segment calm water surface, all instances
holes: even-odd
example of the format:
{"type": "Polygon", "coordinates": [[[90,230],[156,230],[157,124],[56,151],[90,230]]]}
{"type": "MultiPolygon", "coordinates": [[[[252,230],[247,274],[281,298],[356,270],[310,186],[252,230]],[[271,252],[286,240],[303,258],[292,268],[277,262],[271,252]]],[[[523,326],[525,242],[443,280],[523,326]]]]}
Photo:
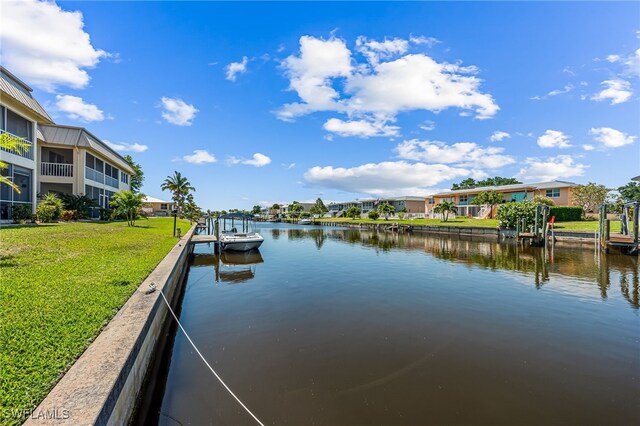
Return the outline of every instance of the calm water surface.
{"type": "MultiPolygon", "coordinates": [[[[265,224],[259,229],[266,239],[258,254],[214,256],[210,247],[200,245],[187,279],[180,320],[206,358],[245,404],[267,425],[379,425],[536,424],[625,425],[640,424],[640,315],[638,258],[619,255],[595,257],[593,251],[557,247],[553,253],[534,248],[519,248],[512,244],[417,235],[397,235],[325,228],[265,224]]],[[[186,424],[247,425],[255,424],[209,372],[181,332],[176,333],[166,385],[156,390],[162,401],[151,410],[161,413],[150,421],[165,425],[186,424]]]]}

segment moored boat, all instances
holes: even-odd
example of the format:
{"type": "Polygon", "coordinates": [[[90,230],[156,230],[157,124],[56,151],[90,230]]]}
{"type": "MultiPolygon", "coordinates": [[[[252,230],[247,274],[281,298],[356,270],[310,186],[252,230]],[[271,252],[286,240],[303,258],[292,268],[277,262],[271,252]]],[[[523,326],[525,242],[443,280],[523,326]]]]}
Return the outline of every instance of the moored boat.
{"type": "Polygon", "coordinates": [[[265,239],[253,229],[254,217],[251,215],[239,213],[232,213],[224,215],[218,217],[217,226],[220,226],[219,241],[219,246],[222,251],[230,250],[233,251],[247,251],[259,248],[265,239]],[[227,221],[230,221],[231,228],[227,230],[227,221]],[[241,233],[236,226],[236,221],[238,221],[237,226],[241,227],[241,233]]]}

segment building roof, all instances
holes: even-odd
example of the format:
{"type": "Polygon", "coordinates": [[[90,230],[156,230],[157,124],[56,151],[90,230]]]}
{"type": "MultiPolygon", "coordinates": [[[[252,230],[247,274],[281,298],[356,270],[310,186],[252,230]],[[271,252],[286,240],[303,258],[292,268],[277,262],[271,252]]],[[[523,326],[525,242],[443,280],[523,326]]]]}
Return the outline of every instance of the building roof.
{"type": "Polygon", "coordinates": [[[163,200],[150,196],[145,196],[143,199],[143,203],[156,203],[169,204],[173,204],[173,202],[171,201],[167,201],[163,200]]]}
{"type": "Polygon", "coordinates": [[[528,183],[507,185],[495,186],[488,186],[442,192],[432,195],[440,197],[461,194],[468,194],[489,191],[493,191],[508,192],[522,190],[536,190],[569,187],[573,187],[577,185],[575,182],[557,181],[553,181],[534,183],[528,183]]]}
{"type": "Polygon", "coordinates": [[[115,162],[118,167],[130,174],[134,174],[134,171],[125,159],[118,153],[86,129],[80,127],[57,125],[39,125],[37,136],[42,142],[49,144],[76,146],[86,148],[90,148],[115,162]]]}
{"type": "Polygon", "coordinates": [[[0,88],[3,93],[12,98],[18,102],[38,116],[38,122],[41,122],[51,124],[54,122],[44,109],[33,96],[31,88],[11,73],[5,67],[0,66],[0,88]]]}
{"type": "Polygon", "coordinates": [[[402,196],[398,197],[390,197],[370,198],[347,201],[331,202],[327,205],[346,204],[354,203],[377,202],[375,201],[383,202],[388,201],[386,202],[392,201],[390,202],[397,201],[420,201],[424,202],[425,197],[419,196],[402,196]]]}

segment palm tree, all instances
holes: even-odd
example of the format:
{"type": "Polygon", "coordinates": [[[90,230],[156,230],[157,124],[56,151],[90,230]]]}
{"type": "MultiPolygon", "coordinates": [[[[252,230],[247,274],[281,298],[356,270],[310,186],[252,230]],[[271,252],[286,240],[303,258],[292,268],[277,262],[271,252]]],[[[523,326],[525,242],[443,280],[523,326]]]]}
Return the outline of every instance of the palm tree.
{"type": "Polygon", "coordinates": [[[288,209],[292,217],[298,217],[303,210],[304,210],[304,206],[297,202],[298,201],[293,201],[291,205],[290,205],[288,209]]]}
{"type": "MultiPolygon", "coordinates": [[[[31,145],[23,139],[12,135],[8,133],[0,133],[0,147],[11,152],[19,153],[22,152],[27,152],[31,145]]],[[[16,192],[20,194],[21,192],[19,187],[7,177],[0,174],[0,184],[6,184],[12,188],[16,192]]],[[[8,166],[4,161],[0,161],[0,171],[6,169],[8,166]]]]}
{"type": "Polygon", "coordinates": [[[129,226],[134,226],[143,205],[144,194],[136,193],[130,190],[125,191],[119,191],[113,195],[110,201],[110,206],[113,210],[114,215],[126,217],[129,226]]]}
{"type": "Polygon", "coordinates": [[[450,212],[453,213],[457,213],[457,208],[455,204],[451,201],[443,201],[435,206],[433,210],[436,213],[441,213],[443,216],[443,220],[446,222],[448,219],[448,215],[450,212]]]}
{"type": "Polygon", "coordinates": [[[185,203],[186,197],[191,191],[195,191],[195,188],[190,183],[186,177],[182,176],[180,172],[174,171],[174,176],[167,176],[161,186],[162,191],[169,190],[172,194],[172,199],[177,205],[180,213],[183,211],[185,203]]]}

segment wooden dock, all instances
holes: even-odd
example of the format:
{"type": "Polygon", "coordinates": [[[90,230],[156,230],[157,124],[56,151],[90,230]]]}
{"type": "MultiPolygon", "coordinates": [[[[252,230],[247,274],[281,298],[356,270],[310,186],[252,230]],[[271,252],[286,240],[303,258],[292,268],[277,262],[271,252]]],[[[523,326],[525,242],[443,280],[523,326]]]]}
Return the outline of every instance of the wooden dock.
{"type": "Polygon", "coordinates": [[[193,244],[206,243],[217,243],[217,237],[214,235],[193,235],[191,239],[191,243],[193,244]]]}

